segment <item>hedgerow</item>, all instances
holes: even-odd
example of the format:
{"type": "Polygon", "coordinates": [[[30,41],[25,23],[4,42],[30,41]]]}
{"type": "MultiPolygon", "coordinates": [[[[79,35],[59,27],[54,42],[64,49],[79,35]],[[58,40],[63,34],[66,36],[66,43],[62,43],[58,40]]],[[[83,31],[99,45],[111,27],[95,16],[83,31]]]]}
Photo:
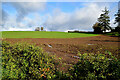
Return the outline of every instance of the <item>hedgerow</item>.
{"type": "MultiPolygon", "coordinates": [[[[80,54],[79,52],[79,61],[74,66],[69,69],[67,73],[63,73],[63,72],[57,69],[55,59],[47,53],[42,50],[42,48],[33,45],[27,44],[12,44],[4,42],[2,44],[2,78],[3,80],[8,79],[21,79],[34,80],[32,79],[41,80],[100,80],[102,79],[107,80],[111,80],[115,79],[116,80],[120,79],[120,59],[118,59],[115,57],[109,52],[108,52],[105,54],[98,54],[88,53],[80,54]]],[[[58,61],[57,63],[59,63],[58,61]]]]}
{"type": "Polygon", "coordinates": [[[111,56],[113,55],[109,52],[105,53],[107,54],[93,54],[91,53],[79,54],[80,59],[77,64],[73,65],[75,66],[73,67],[69,70],[73,80],[111,80],[115,79],[116,80],[120,79],[120,59],[115,58],[117,57],[111,56]]]}
{"type": "Polygon", "coordinates": [[[53,57],[48,56],[48,54],[44,52],[43,51],[41,48],[33,46],[34,45],[22,44],[14,44],[14,45],[4,42],[2,44],[2,79],[15,79],[13,78],[18,79],[51,79],[55,77],[55,63],[53,57]]]}

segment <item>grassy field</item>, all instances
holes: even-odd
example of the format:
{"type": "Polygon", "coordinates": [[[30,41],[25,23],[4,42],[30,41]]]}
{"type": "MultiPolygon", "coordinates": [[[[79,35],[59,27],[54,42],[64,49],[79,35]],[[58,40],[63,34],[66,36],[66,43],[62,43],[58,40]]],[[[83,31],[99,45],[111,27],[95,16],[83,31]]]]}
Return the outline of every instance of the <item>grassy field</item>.
{"type": "Polygon", "coordinates": [[[41,31],[43,32],[39,31],[2,31],[2,38],[75,38],[84,37],[97,36],[97,34],[91,34],[89,33],[90,34],[84,33],[74,33],[60,32],[47,32],[41,31]]]}
{"type": "Polygon", "coordinates": [[[0,30],[0,39],[2,36],[2,32],[0,30]]]}

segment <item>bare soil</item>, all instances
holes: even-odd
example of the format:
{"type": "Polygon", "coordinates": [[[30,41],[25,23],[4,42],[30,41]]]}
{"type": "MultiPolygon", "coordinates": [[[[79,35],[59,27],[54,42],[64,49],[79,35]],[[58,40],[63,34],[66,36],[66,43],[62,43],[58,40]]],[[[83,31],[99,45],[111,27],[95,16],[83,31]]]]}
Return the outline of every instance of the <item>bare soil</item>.
{"type": "Polygon", "coordinates": [[[16,38],[17,39],[13,38],[3,39],[6,41],[14,43],[19,42],[28,42],[33,44],[34,43],[38,46],[42,47],[44,51],[45,51],[51,54],[52,55],[56,55],[56,58],[61,58],[62,63],[64,63],[69,66],[65,66],[61,68],[63,69],[67,69],[66,68],[70,67],[71,64],[75,64],[79,59],[78,54],[78,52],[82,54],[85,53],[103,53],[103,54],[107,51],[111,52],[113,54],[119,58],[120,58],[120,37],[113,37],[104,35],[100,35],[100,36],[89,37],[77,38],[71,38],[61,39],[41,38],[18,38],[20,39],[16,38]]]}

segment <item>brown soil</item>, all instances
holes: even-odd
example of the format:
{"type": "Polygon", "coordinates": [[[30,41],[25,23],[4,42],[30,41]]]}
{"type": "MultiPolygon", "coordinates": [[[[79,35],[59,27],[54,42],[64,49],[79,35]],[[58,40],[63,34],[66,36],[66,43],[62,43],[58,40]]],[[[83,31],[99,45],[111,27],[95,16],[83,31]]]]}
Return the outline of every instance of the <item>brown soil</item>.
{"type": "MultiPolygon", "coordinates": [[[[44,38],[22,38],[16,39],[10,38],[12,39],[8,38],[10,39],[3,39],[6,41],[14,43],[19,42],[25,42],[34,43],[38,46],[42,47],[45,51],[53,55],[56,55],[56,58],[59,58],[60,57],[63,63],[67,63],[65,64],[68,65],[75,64],[79,59],[79,57],[77,57],[78,52],[82,54],[85,53],[106,53],[104,52],[109,51],[119,58],[120,58],[120,48],[119,43],[120,45],[120,39],[119,39],[120,37],[114,37],[102,35],[98,36],[91,37],[75,38],[71,38],[67,39],[69,38],[63,39],[52,39],[48,38],[50,39],[44,38]]],[[[68,67],[69,66],[63,66],[65,67],[61,67],[64,68],[68,67]]]]}

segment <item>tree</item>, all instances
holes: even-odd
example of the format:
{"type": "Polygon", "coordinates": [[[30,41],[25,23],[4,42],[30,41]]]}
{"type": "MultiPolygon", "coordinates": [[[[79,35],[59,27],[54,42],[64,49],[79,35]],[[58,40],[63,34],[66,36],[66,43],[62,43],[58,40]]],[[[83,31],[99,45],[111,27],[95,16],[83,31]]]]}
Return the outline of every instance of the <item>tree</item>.
{"type": "Polygon", "coordinates": [[[40,28],[38,27],[36,27],[35,31],[40,31],[40,28]]]}
{"type": "Polygon", "coordinates": [[[116,16],[115,19],[115,23],[114,24],[118,23],[117,28],[116,26],[115,31],[120,32],[120,8],[117,13],[114,15],[116,16]]]}
{"type": "Polygon", "coordinates": [[[99,33],[97,34],[103,33],[102,29],[102,25],[101,27],[100,23],[97,22],[93,25],[94,33],[99,33]]]}
{"type": "Polygon", "coordinates": [[[120,11],[119,9],[116,15],[115,13],[116,18],[115,16],[115,23],[114,24],[118,23],[119,26],[120,22],[120,11]]]}
{"type": "Polygon", "coordinates": [[[103,14],[102,13],[98,19],[99,24],[102,26],[102,29],[104,31],[113,29],[110,27],[110,18],[108,14],[109,14],[109,9],[108,11],[106,7],[105,6],[105,10],[102,10],[103,14]]]}
{"type": "Polygon", "coordinates": [[[41,31],[43,31],[43,27],[41,27],[41,31]]]}

